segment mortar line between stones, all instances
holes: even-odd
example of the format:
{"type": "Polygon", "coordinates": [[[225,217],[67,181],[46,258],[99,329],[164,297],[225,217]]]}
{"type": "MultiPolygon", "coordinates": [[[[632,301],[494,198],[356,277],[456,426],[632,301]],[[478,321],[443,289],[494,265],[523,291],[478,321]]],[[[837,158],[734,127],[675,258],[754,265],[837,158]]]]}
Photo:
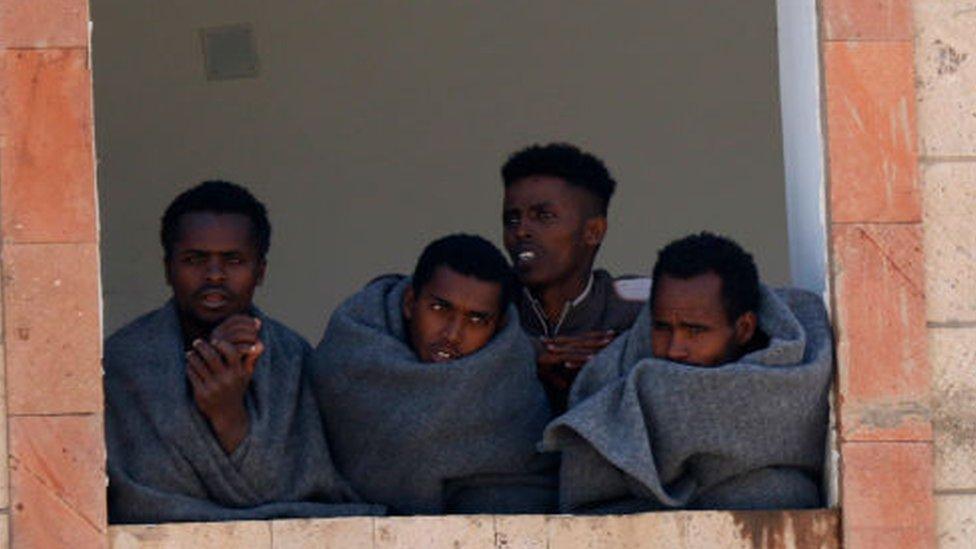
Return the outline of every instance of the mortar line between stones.
{"type": "Polygon", "coordinates": [[[910,444],[934,446],[933,440],[916,440],[894,439],[882,439],[860,440],[844,440],[840,440],[840,444],[844,445],[859,444],[910,444]]]}
{"type": "Polygon", "coordinates": [[[926,328],[942,329],[963,328],[969,328],[976,327],[976,320],[972,321],[966,320],[949,320],[945,321],[926,321],[926,328]]]}
{"type": "Polygon", "coordinates": [[[937,496],[943,495],[950,496],[969,496],[976,495],[976,487],[971,489],[936,489],[933,493],[937,496]]]}
{"type": "Polygon", "coordinates": [[[830,224],[834,226],[910,226],[914,225],[918,226],[922,226],[922,220],[916,221],[835,221],[830,224]]]}
{"type": "Polygon", "coordinates": [[[919,163],[924,164],[947,163],[976,163],[976,155],[971,156],[967,155],[935,155],[931,156],[919,156],[918,159],[919,163]]]}
{"type": "Polygon", "coordinates": [[[828,38],[824,37],[822,42],[829,43],[886,43],[897,44],[914,43],[914,37],[904,38],[892,38],[888,37],[884,38],[828,38]]]}

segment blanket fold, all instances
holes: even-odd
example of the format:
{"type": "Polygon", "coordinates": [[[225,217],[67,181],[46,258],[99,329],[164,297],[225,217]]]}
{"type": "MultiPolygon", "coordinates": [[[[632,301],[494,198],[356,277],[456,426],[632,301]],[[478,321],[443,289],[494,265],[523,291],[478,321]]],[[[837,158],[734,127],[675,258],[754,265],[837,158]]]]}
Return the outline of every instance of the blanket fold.
{"type": "Polygon", "coordinates": [[[401,308],[403,293],[411,280],[396,275],[376,279],[337,308],[316,351],[313,384],[337,467],[361,496],[370,501],[388,505],[392,511],[405,514],[468,512],[545,512],[555,508],[556,459],[535,449],[550,415],[545,393],[535,374],[534,350],[522,332],[513,306],[508,308],[506,325],[478,352],[446,364],[420,363],[410,346],[401,308]]]}
{"type": "Polygon", "coordinates": [[[340,478],[332,465],[318,414],[308,387],[306,365],[312,350],[296,333],[258,312],[262,325],[259,336],[266,348],[257,363],[245,401],[250,422],[247,437],[231,455],[226,454],[195,404],[187,378],[181,331],[174,303],[170,302],[118,331],[105,342],[105,423],[108,458],[110,519],[114,523],[258,519],[277,517],[306,517],[382,513],[380,506],[363,505],[345,481],[340,478]]]}
{"type": "Polygon", "coordinates": [[[585,365],[570,394],[570,410],[546,427],[543,448],[561,452],[560,506],[563,511],[588,511],[602,508],[644,510],[662,508],[746,508],[811,507],[819,505],[818,483],[828,422],[828,393],[832,368],[832,338],[821,298],[804,290],[772,290],[762,287],[759,326],[770,339],[769,345],[729,364],[711,368],[683,365],[651,357],[649,307],[643,310],[632,329],[585,365]]]}

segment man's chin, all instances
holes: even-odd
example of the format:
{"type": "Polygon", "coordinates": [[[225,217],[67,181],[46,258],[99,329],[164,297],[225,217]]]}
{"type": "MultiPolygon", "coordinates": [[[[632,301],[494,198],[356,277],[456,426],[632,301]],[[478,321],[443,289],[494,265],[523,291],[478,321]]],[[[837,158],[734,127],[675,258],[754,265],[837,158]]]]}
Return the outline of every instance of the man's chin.
{"type": "Polygon", "coordinates": [[[541,269],[530,267],[523,269],[517,269],[516,272],[519,282],[530,289],[543,288],[552,284],[552,282],[541,269]]]}
{"type": "Polygon", "coordinates": [[[237,313],[237,310],[225,309],[218,310],[195,308],[191,313],[194,322],[201,326],[211,329],[215,327],[231,316],[237,313]]]}

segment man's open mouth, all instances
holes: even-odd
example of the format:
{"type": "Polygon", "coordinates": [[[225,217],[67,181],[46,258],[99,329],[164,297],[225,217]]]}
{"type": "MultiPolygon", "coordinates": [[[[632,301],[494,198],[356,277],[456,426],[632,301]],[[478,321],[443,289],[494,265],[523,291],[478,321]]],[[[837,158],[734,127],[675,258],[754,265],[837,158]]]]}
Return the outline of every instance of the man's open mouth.
{"type": "Polygon", "coordinates": [[[530,264],[537,259],[539,255],[537,251],[533,249],[520,247],[516,249],[515,256],[515,261],[518,266],[525,266],[530,264]]]}
{"type": "Polygon", "coordinates": [[[218,309],[224,307],[229,301],[229,297],[226,292],[218,290],[204,291],[200,297],[200,302],[205,308],[214,309],[218,309]]]}
{"type": "Polygon", "coordinates": [[[433,360],[435,362],[446,362],[458,359],[461,356],[460,353],[455,350],[443,348],[436,348],[432,354],[433,360]]]}

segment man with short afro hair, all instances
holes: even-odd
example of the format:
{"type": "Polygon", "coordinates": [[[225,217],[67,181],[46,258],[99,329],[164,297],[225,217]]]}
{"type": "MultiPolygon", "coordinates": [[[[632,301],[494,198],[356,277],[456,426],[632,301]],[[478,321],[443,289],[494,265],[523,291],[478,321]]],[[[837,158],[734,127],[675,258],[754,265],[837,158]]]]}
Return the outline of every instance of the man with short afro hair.
{"type": "Polygon", "coordinates": [[[113,523],[237,520],[378,513],[380,508],[363,504],[333,468],[320,419],[306,377],[312,348],[298,335],[253,306],[254,291],[264,278],[271,231],[265,206],[243,187],[226,181],[207,181],[180,194],[165,211],[160,230],[165,278],[173,297],[159,308],[144,315],[115,332],[105,343],[104,369],[109,521],[113,523]]]}
{"type": "Polygon", "coordinates": [[[503,224],[505,246],[513,262],[521,287],[515,296],[523,329],[538,340],[538,375],[545,385],[556,412],[564,408],[567,394],[579,369],[617,335],[630,327],[648,296],[649,282],[646,278],[627,277],[615,278],[603,269],[593,270],[595,258],[606,232],[609,202],[616,188],[616,182],[600,159],[570,144],[554,143],[546,145],[533,145],[513,154],[500,170],[504,184],[503,224]]]}

